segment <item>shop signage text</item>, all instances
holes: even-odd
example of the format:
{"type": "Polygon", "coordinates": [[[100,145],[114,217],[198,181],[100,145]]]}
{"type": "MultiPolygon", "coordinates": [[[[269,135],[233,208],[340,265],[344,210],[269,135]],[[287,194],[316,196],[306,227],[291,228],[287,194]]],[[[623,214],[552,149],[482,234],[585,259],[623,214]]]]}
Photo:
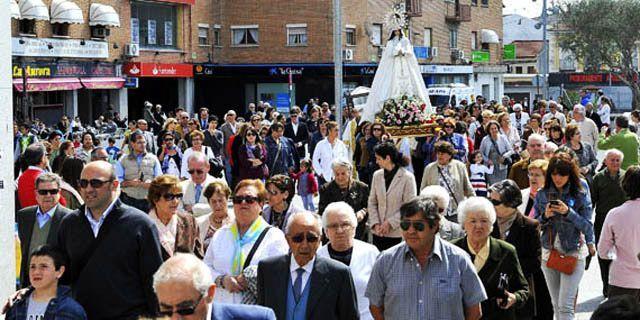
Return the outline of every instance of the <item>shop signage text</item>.
{"type": "MultiPolygon", "coordinates": [[[[27,77],[32,77],[30,78],[39,77],[37,78],[44,77],[51,77],[52,73],[52,69],[51,66],[46,66],[40,67],[36,66],[32,66],[26,65],[25,69],[27,77]]],[[[19,78],[23,76],[22,67],[14,64],[12,68],[12,78],[19,78]]]]}
{"type": "Polygon", "coordinates": [[[21,37],[12,37],[12,56],[42,57],[55,57],[78,58],[103,58],[105,59],[109,57],[109,46],[108,42],[104,41],[82,40],[76,39],[37,38],[21,37]]]}
{"type": "Polygon", "coordinates": [[[190,64],[174,64],[152,63],[135,62],[126,64],[123,67],[123,73],[130,76],[135,77],[189,77],[187,78],[193,77],[193,66],[190,64]]]}
{"type": "Polygon", "coordinates": [[[473,74],[473,66],[469,65],[420,65],[422,74],[473,74]]]}
{"type": "MultiPolygon", "coordinates": [[[[82,62],[62,62],[58,63],[29,63],[25,65],[26,77],[33,78],[66,77],[109,77],[118,76],[115,65],[108,63],[82,62]]],[[[12,78],[22,78],[22,63],[13,63],[12,68],[12,78]]]]}
{"type": "Polygon", "coordinates": [[[302,75],[303,73],[304,67],[297,68],[287,67],[280,67],[278,68],[272,68],[269,70],[269,74],[273,76],[276,75],[302,75]]]}

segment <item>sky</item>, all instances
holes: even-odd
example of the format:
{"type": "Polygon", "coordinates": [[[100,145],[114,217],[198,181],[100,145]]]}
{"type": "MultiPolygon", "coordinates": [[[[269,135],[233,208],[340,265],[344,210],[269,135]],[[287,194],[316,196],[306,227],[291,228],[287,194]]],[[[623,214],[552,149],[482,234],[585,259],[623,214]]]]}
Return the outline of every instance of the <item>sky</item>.
{"type": "MultiPolygon", "coordinates": [[[[502,0],[505,7],[503,10],[503,14],[514,14],[514,13],[531,18],[538,17],[541,13],[542,6],[544,0],[535,0],[537,1],[529,0],[502,0]]],[[[552,0],[548,0],[547,6],[551,6],[552,0]]]]}

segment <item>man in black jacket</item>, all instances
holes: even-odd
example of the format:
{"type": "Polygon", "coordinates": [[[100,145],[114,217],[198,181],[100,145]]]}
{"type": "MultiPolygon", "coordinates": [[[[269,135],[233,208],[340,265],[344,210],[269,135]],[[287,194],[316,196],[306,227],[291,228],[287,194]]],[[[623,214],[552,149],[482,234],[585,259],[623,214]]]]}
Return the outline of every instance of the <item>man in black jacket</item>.
{"type": "Polygon", "coordinates": [[[159,239],[157,229],[146,213],[121,203],[117,196],[118,182],[112,165],[103,161],[95,161],[84,167],[79,184],[81,195],[86,205],[67,215],[61,222],[58,234],[58,244],[69,258],[69,267],[63,278],[72,286],[74,297],[84,308],[89,319],[138,319],[140,315],[155,316],[158,310],[156,297],[152,287],[152,277],[162,263],[159,239]]]}
{"type": "Polygon", "coordinates": [[[291,111],[290,116],[291,121],[286,124],[284,134],[285,136],[293,141],[299,157],[301,159],[305,158],[305,146],[309,141],[309,134],[307,126],[305,122],[300,119],[300,109],[296,106],[294,106],[291,111]]]}

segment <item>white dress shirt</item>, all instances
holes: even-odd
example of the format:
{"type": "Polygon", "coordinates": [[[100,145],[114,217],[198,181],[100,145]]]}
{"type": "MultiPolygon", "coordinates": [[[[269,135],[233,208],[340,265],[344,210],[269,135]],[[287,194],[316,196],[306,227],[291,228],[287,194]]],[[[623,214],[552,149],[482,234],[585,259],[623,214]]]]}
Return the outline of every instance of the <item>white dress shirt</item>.
{"type": "Polygon", "coordinates": [[[325,138],[317,144],[313,154],[312,164],[314,171],[328,182],[332,180],[333,178],[332,162],[337,159],[343,159],[349,162],[348,155],[348,151],[346,145],[340,140],[336,138],[333,145],[328,140],[328,138],[325,138]]]}
{"type": "Polygon", "coordinates": [[[191,205],[192,209],[191,211],[195,217],[201,216],[211,212],[211,208],[209,206],[207,198],[204,196],[204,192],[207,186],[212,183],[217,181],[227,186],[227,182],[223,179],[216,178],[208,174],[204,181],[201,185],[202,187],[199,200],[196,203],[195,198],[195,182],[190,178],[187,180],[180,182],[180,187],[182,188],[183,196],[182,201],[180,205],[180,209],[184,210],[184,205],[191,205]]]}
{"type": "Polygon", "coordinates": [[[85,207],[85,216],[90,224],[92,230],[95,238],[96,237],[97,238],[99,231],[107,216],[113,208],[115,203],[118,199],[119,198],[115,198],[111,203],[107,209],[106,209],[98,220],[94,219],[89,208],[90,207],[85,207]]]}
{"type": "MultiPolygon", "coordinates": [[[[231,226],[235,221],[230,224],[226,225],[217,231],[212,238],[203,260],[211,270],[213,280],[222,275],[231,275],[232,263],[234,252],[235,244],[233,236],[231,232],[231,226]]],[[[287,254],[289,250],[288,244],[282,231],[276,228],[271,228],[266,235],[257,249],[249,265],[258,265],[259,261],[269,257],[287,254]]],[[[222,288],[216,288],[214,299],[215,302],[229,303],[241,303],[243,295],[242,293],[232,293],[222,288]]],[[[246,258],[254,243],[248,243],[241,248],[246,258]]],[[[263,219],[261,216],[257,219],[263,219]]]]}
{"type": "Polygon", "coordinates": [[[314,256],[308,263],[303,266],[299,266],[292,253],[291,258],[290,267],[290,271],[291,285],[293,286],[298,276],[297,269],[300,268],[304,269],[304,273],[301,275],[302,279],[302,284],[300,290],[301,294],[303,292],[310,278],[312,272],[316,257],[314,256]]]}

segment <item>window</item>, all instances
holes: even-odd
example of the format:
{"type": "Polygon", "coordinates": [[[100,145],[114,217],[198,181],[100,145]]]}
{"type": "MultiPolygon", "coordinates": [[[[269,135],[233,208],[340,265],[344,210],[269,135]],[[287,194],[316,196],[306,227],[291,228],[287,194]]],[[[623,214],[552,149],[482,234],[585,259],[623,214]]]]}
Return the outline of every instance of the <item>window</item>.
{"type": "Polygon", "coordinates": [[[450,48],[457,48],[458,36],[458,31],[456,26],[451,26],[449,29],[449,40],[450,48]]]}
{"type": "Polygon", "coordinates": [[[523,72],[523,67],[521,66],[516,66],[515,70],[516,72],[514,73],[518,74],[522,74],[523,72]]]}
{"type": "Polygon", "coordinates": [[[20,34],[29,35],[35,35],[35,20],[25,19],[21,20],[19,20],[19,32],[20,34]]]}
{"type": "Polygon", "coordinates": [[[198,24],[198,41],[199,45],[203,46],[207,46],[210,45],[209,40],[209,25],[207,24],[198,24]]]}
{"type": "Polygon", "coordinates": [[[476,6],[478,5],[478,0],[471,0],[471,5],[476,6]]]}
{"type": "Polygon", "coordinates": [[[472,50],[476,50],[477,48],[477,33],[476,31],[472,31],[471,34],[471,48],[472,50]]]}
{"type": "Polygon", "coordinates": [[[138,30],[131,30],[131,33],[137,35],[137,39],[141,47],[152,48],[175,48],[176,44],[174,40],[177,34],[177,7],[173,5],[147,2],[139,2],[135,1],[131,3],[131,12],[132,22],[135,18],[138,30]]]}
{"type": "Polygon", "coordinates": [[[221,26],[219,25],[214,25],[213,32],[213,45],[216,46],[221,46],[221,26]]]}
{"type": "Polygon", "coordinates": [[[378,24],[374,23],[372,29],[371,41],[372,45],[377,46],[381,46],[382,44],[382,24],[378,24]]]}
{"type": "Polygon", "coordinates": [[[537,72],[536,73],[536,68],[533,66],[528,66],[527,69],[527,73],[530,74],[536,74],[537,72]]]}
{"type": "MultiPolygon", "coordinates": [[[[489,0],[481,0],[481,2],[482,6],[487,7],[488,7],[489,3],[489,0]]],[[[477,0],[476,1],[477,3],[477,0]]]]}
{"type": "Polygon", "coordinates": [[[259,32],[258,25],[252,25],[248,26],[231,26],[232,36],[232,46],[255,46],[259,45],[259,32]]]}
{"type": "Polygon", "coordinates": [[[356,27],[351,25],[347,25],[346,30],[346,45],[349,46],[356,46],[356,27]]]}
{"type": "Polygon", "coordinates": [[[308,44],[307,33],[307,24],[287,24],[286,29],[287,27],[287,46],[305,46],[308,44]]]}
{"type": "Polygon", "coordinates": [[[69,30],[69,24],[67,23],[53,23],[52,26],[52,35],[55,37],[66,37],[70,34],[68,34],[69,30]]]}
{"type": "Polygon", "coordinates": [[[432,47],[432,29],[430,28],[425,28],[424,30],[423,45],[427,47],[432,47]]]}

